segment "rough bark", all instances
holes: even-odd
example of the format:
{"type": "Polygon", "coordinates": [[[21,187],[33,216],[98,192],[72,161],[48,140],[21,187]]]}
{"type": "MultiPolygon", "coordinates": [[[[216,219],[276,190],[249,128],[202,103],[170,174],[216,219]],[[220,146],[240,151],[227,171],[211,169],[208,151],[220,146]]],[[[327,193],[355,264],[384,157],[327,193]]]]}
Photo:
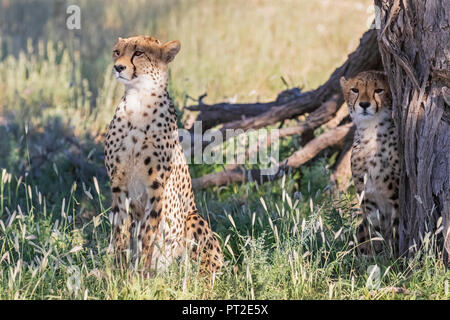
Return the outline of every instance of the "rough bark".
{"type": "Polygon", "coordinates": [[[400,252],[409,253],[419,246],[425,234],[435,228],[439,217],[443,218],[443,231],[447,263],[450,249],[450,123],[448,94],[450,85],[450,0],[375,0],[375,4],[380,8],[380,20],[381,26],[378,32],[379,47],[383,62],[389,81],[393,96],[394,117],[398,132],[401,163],[400,192],[400,223],[399,230],[400,252]]]}

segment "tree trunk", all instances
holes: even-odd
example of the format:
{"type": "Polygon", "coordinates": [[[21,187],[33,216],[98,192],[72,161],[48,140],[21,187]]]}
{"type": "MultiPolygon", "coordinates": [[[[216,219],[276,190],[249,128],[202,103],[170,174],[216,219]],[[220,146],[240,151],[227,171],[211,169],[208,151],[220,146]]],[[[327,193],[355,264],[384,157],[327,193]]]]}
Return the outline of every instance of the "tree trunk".
{"type": "Polygon", "coordinates": [[[450,97],[450,0],[375,0],[379,20],[378,41],[384,67],[392,90],[394,117],[398,132],[401,164],[400,189],[400,216],[399,237],[401,253],[411,253],[418,248],[427,233],[436,229],[440,217],[442,217],[444,244],[447,263],[450,250],[450,117],[449,103],[450,97]]]}

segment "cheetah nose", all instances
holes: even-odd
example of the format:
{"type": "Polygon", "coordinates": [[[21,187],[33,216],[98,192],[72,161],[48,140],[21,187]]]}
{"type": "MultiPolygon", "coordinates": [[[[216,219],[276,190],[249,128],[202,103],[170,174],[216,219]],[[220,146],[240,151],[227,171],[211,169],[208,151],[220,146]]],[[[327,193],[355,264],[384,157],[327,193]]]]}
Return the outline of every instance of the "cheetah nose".
{"type": "Polygon", "coordinates": [[[126,67],[122,65],[115,65],[114,68],[118,73],[119,71],[119,73],[125,69],[126,69],[126,67]]]}
{"type": "Polygon", "coordinates": [[[363,108],[365,110],[372,104],[369,102],[360,102],[359,104],[361,108],[363,108]]]}

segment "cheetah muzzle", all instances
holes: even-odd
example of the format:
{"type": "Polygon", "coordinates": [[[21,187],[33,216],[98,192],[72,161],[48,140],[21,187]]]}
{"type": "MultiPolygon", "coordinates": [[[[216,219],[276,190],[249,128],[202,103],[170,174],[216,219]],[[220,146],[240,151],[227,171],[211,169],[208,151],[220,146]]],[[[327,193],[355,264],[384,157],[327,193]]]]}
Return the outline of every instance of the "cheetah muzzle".
{"type": "Polygon", "coordinates": [[[173,41],[163,44],[155,38],[146,36],[137,36],[125,39],[119,38],[113,49],[114,66],[113,71],[116,78],[125,85],[125,93],[116,110],[108,129],[105,144],[105,163],[111,183],[112,199],[113,229],[111,244],[119,261],[142,261],[146,270],[164,271],[174,259],[188,253],[192,259],[200,259],[202,271],[217,272],[224,263],[219,243],[206,222],[199,214],[194,200],[191,179],[178,135],[176,111],[167,90],[168,80],[168,65],[174,58],[180,49],[180,42],[173,41]]]}

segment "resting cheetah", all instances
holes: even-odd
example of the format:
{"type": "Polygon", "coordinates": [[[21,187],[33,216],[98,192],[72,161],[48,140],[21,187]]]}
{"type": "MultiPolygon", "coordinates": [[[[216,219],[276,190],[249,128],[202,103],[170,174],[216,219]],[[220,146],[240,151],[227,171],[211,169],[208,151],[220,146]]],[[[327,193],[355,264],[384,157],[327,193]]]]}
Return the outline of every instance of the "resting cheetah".
{"type": "Polygon", "coordinates": [[[223,264],[220,244],[205,220],[198,213],[193,194],[190,176],[178,135],[176,111],[167,90],[168,80],[168,63],[172,61],[180,48],[180,42],[174,41],[162,44],[156,38],[145,36],[136,36],[125,39],[119,38],[113,49],[114,71],[115,77],[125,85],[125,93],[108,128],[105,144],[105,163],[111,183],[112,197],[113,228],[112,245],[118,258],[122,259],[127,251],[131,256],[132,262],[141,257],[147,270],[163,271],[176,258],[189,251],[192,258],[197,259],[201,256],[201,271],[217,272],[223,264]]]}
{"type": "Polygon", "coordinates": [[[384,73],[376,71],[365,71],[350,79],[341,78],[341,85],[345,99],[348,105],[349,111],[356,128],[351,157],[351,164],[352,174],[356,190],[360,195],[364,190],[364,195],[361,205],[363,219],[357,230],[357,238],[363,253],[371,255],[382,251],[383,246],[380,241],[368,241],[376,235],[375,231],[381,234],[387,244],[391,244],[395,253],[396,247],[396,232],[398,225],[398,200],[399,166],[396,132],[392,116],[392,98],[384,73]]]}

